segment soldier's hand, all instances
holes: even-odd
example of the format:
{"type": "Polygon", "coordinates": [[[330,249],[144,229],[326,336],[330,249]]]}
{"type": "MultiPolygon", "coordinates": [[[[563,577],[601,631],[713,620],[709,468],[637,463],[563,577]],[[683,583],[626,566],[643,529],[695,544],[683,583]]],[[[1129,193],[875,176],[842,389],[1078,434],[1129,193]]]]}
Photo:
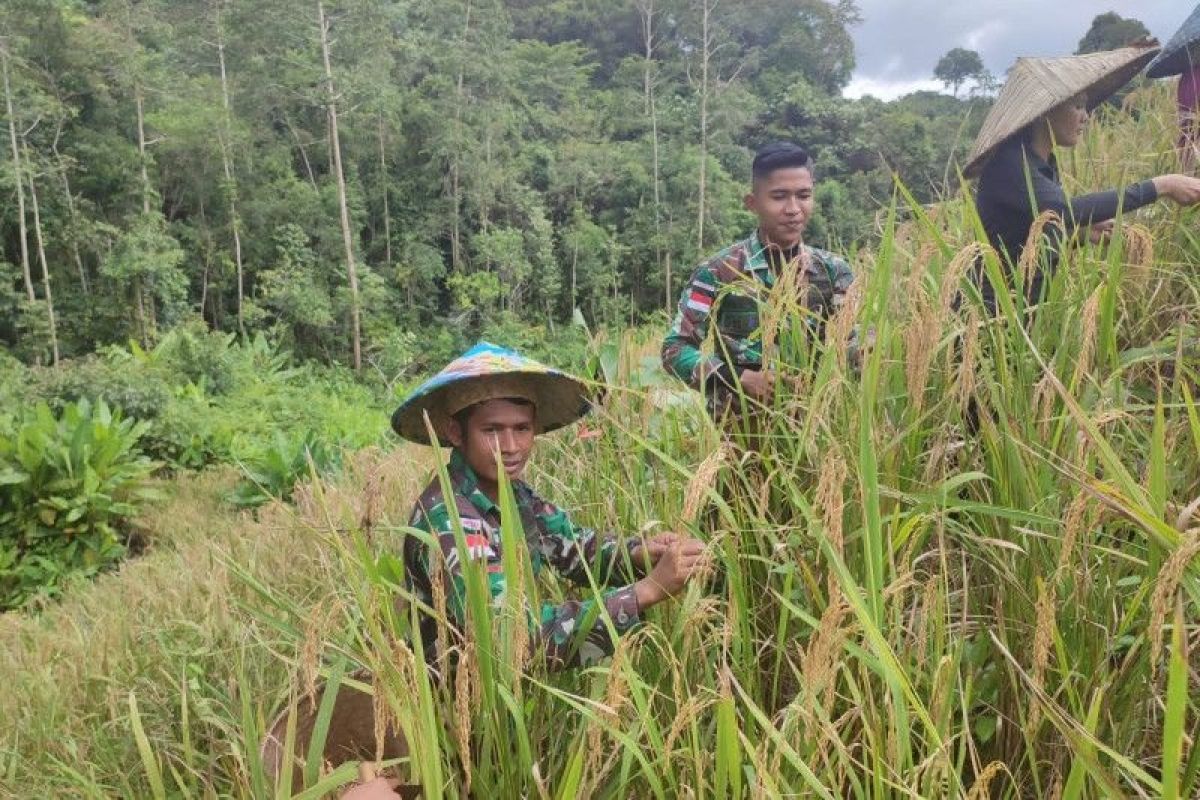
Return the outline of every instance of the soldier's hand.
{"type": "Polygon", "coordinates": [[[870,328],[860,334],[858,340],[850,350],[848,357],[848,363],[851,368],[856,370],[860,370],[876,344],[876,332],[874,328],[870,328]]]}
{"type": "Polygon", "coordinates": [[[630,549],[630,555],[636,565],[645,569],[652,568],[669,549],[682,538],[679,534],[672,532],[665,532],[638,542],[630,549]]]}
{"type": "Polygon", "coordinates": [[[662,554],[649,574],[634,585],[635,590],[640,608],[647,608],[681,593],[691,579],[707,567],[708,559],[704,544],[696,539],[688,537],[680,537],[677,541],[671,544],[662,554]]]}
{"type": "Polygon", "coordinates": [[[398,800],[399,796],[395,791],[396,781],[391,781],[382,777],[379,777],[353,787],[341,796],[341,800],[398,800]]]}
{"type": "Polygon", "coordinates": [[[766,401],[771,398],[774,388],[775,376],[772,371],[760,370],[747,370],[742,372],[739,378],[742,388],[748,397],[761,401],[766,401]]]}

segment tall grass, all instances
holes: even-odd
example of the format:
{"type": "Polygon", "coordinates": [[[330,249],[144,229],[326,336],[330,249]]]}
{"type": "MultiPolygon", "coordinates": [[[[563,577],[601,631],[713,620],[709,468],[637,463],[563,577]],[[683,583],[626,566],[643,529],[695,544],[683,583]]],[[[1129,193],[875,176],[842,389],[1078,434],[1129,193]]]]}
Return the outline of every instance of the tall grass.
{"type": "MultiPolygon", "coordinates": [[[[529,656],[525,597],[563,597],[554,580],[534,581],[518,547],[507,547],[504,567],[514,590],[499,613],[486,608],[481,575],[468,574],[468,642],[453,680],[431,680],[413,622],[416,606],[396,607],[407,509],[431,460],[412,449],[359,456],[340,478],[310,483],[289,507],[159,551],[41,616],[3,622],[0,769],[12,795],[270,796],[256,749],[266,719],[316,684],[360,664],[412,750],[400,769],[429,796],[644,797],[1191,797],[1200,792],[1200,747],[1195,747],[1200,468],[1200,389],[1196,341],[1200,312],[1200,246],[1193,213],[1158,206],[1129,220],[1108,249],[1085,247],[1071,254],[1029,326],[1020,301],[1006,303],[1002,320],[986,320],[976,301],[953,302],[976,255],[978,222],[968,204],[949,202],[931,212],[908,205],[901,190],[880,244],[858,266],[864,280],[825,344],[812,350],[794,323],[796,308],[780,299],[765,323],[790,387],[763,413],[756,448],[725,444],[695,397],[634,375],[658,347],[655,335],[626,334],[614,384],[586,440],[568,431],[542,441],[531,481],[592,525],[630,535],[683,528],[710,542],[719,574],[647,615],[649,624],[622,640],[611,663],[582,671],[548,674],[529,656]],[[859,370],[846,361],[843,345],[853,323],[876,330],[876,342],[859,370]],[[978,433],[966,423],[974,403],[978,433]]],[[[1072,160],[1074,189],[1097,188],[1166,168],[1171,140],[1169,97],[1161,88],[1132,98],[1136,117],[1115,116],[1095,126],[1072,160]]],[[[309,797],[350,778],[308,767],[309,797]]]]}

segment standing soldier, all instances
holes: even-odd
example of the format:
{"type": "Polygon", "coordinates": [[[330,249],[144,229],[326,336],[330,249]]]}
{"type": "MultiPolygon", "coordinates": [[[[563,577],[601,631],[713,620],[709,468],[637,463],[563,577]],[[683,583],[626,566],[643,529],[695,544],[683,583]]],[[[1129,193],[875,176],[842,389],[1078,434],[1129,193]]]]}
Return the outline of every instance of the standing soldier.
{"type": "Polygon", "coordinates": [[[762,326],[764,302],[790,265],[797,266],[810,336],[821,339],[826,321],[843,302],[854,275],[845,259],[803,243],[803,235],[814,209],[814,167],[809,153],[794,143],[778,142],[761,147],[753,160],[751,189],[744,199],[745,207],[756,215],[759,226],[748,237],[729,246],[698,267],[683,290],[674,322],[662,345],[662,360],[666,370],[705,395],[711,414],[721,419],[740,395],[763,404],[771,400],[775,379],[774,364],[764,362],[762,326]],[[712,354],[706,356],[701,348],[712,320],[717,325],[712,354]]]}

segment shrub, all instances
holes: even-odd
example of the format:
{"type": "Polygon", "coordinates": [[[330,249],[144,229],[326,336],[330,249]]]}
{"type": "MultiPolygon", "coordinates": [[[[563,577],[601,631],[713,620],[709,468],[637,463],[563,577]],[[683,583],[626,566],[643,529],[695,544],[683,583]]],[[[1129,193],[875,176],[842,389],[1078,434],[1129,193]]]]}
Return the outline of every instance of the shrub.
{"type": "Polygon", "coordinates": [[[121,409],[125,415],[141,420],[155,419],[171,398],[170,376],[167,371],[152,363],[130,360],[114,361],[112,354],[113,348],[105,358],[92,356],[64,363],[58,367],[34,367],[29,370],[30,394],[43,401],[56,412],[85,399],[89,401],[102,400],[108,407],[121,409]]]}
{"type": "Polygon", "coordinates": [[[286,500],[291,498],[295,484],[303,478],[309,477],[312,472],[327,473],[334,471],[340,466],[341,452],[339,447],[329,445],[311,432],[300,438],[291,439],[277,432],[272,444],[242,464],[244,478],[232,494],[231,500],[235,505],[245,508],[256,507],[274,498],[286,500]]]}
{"type": "Polygon", "coordinates": [[[44,402],[17,420],[10,431],[0,430],[0,610],[22,606],[37,594],[56,595],[67,576],[94,574],[122,556],[126,549],[125,525],[151,493],[145,481],[155,465],[135,449],[146,427],[111,410],[106,403],[83,401],[66,404],[57,417],[44,402]]]}

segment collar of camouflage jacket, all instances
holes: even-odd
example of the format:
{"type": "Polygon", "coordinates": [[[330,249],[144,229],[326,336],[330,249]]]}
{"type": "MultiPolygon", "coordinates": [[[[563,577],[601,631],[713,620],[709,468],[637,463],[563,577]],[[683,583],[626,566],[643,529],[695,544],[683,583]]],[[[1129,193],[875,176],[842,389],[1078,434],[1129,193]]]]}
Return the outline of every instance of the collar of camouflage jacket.
{"type": "Polygon", "coordinates": [[[772,254],[777,254],[782,265],[799,256],[807,256],[803,265],[806,272],[813,273],[822,268],[833,280],[833,274],[830,267],[814,248],[802,242],[792,249],[785,250],[777,245],[764,242],[759,230],[755,229],[749,238],[744,241],[748,256],[745,266],[746,271],[762,273],[757,276],[771,286],[774,280],[766,280],[766,276],[775,276],[775,271],[772,267],[772,254]]]}
{"type": "Polygon", "coordinates": [[[479,487],[478,476],[459,450],[456,448],[452,450],[447,470],[454,492],[468,500],[482,515],[492,513],[499,515],[499,508],[479,487]]]}

